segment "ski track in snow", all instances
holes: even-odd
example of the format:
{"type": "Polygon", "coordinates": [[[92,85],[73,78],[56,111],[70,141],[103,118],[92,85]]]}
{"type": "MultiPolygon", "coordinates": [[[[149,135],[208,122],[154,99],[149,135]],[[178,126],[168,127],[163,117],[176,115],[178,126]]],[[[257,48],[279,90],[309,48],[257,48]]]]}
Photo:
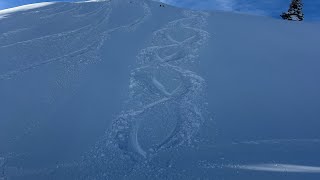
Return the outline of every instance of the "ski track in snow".
{"type": "MultiPolygon", "coordinates": [[[[203,78],[191,69],[195,64],[199,48],[204,44],[209,37],[209,33],[202,29],[206,24],[207,13],[191,11],[183,11],[183,18],[169,22],[166,27],[154,32],[153,37],[153,43],[151,46],[141,50],[137,57],[139,66],[131,72],[129,91],[129,99],[125,109],[115,120],[111,128],[106,132],[106,136],[90,151],[80,163],[60,165],[53,169],[53,171],[77,167],[81,169],[80,179],[111,177],[119,175],[129,175],[138,162],[141,163],[149,160],[159,152],[174,148],[183,145],[191,145],[194,136],[198,131],[205,119],[206,107],[203,97],[205,93],[205,82],[203,78]],[[162,111],[166,110],[169,115],[161,117],[176,122],[170,133],[159,142],[147,148],[140,144],[140,140],[139,131],[142,125],[141,122],[149,119],[148,115],[152,117],[152,111],[162,111]],[[177,29],[184,34],[182,38],[176,39],[174,34],[177,29]],[[178,112],[169,112],[174,110],[178,108],[178,112]],[[128,165],[128,169],[123,169],[128,165]],[[112,171],[122,171],[117,173],[112,171]],[[179,82],[173,82],[175,80],[179,82]]],[[[77,36],[85,34],[93,34],[98,32],[98,35],[86,46],[67,53],[61,56],[38,62],[16,69],[5,74],[0,75],[0,80],[9,79],[23,73],[47,64],[64,61],[70,61],[70,59],[87,55],[92,58],[101,47],[106,39],[112,32],[123,29],[129,31],[133,30],[146,20],[151,14],[150,9],[146,3],[140,3],[144,11],[144,15],[129,24],[124,25],[102,31],[100,27],[105,23],[107,23],[112,11],[111,5],[106,11],[102,8],[95,12],[97,14],[102,13],[104,18],[96,23],[68,31],[2,46],[0,49],[17,46],[26,46],[29,44],[55,39],[77,36]]],[[[46,173],[50,174],[48,169],[41,170],[19,170],[18,176],[23,176],[33,174],[41,174],[46,173]]],[[[57,12],[53,17],[62,13],[68,13],[74,10],[57,12]]],[[[45,16],[42,18],[49,18],[51,17],[45,16]]]]}
{"type": "MultiPolygon", "coordinates": [[[[84,59],[91,61],[98,58],[98,53],[104,42],[113,32],[121,30],[124,31],[133,31],[139,26],[151,15],[151,10],[145,1],[139,2],[144,14],[131,22],[130,23],[107,29],[105,28],[112,13],[113,6],[117,6],[117,4],[112,4],[111,1],[104,2],[102,7],[97,10],[81,15],[73,15],[77,18],[87,18],[87,16],[99,15],[103,18],[94,23],[75,29],[55,34],[45,36],[1,46],[0,49],[5,48],[9,48],[17,46],[26,46],[48,41],[57,41],[90,35],[90,44],[75,50],[70,51],[64,55],[41,61],[10,71],[4,74],[0,75],[0,80],[8,80],[30,70],[41,67],[41,66],[58,62],[63,62],[78,61],[75,63],[86,63],[84,59]]],[[[82,166],[78,163],[65,163],[57,165],[55,168],[31,169],[25,169],[12,166],[7,166],[7,157],[0,157],[0,178],[20,177],[29,176],[46,175],[50,176],[54,172],[58,170],[82,166]],[[9,168],[11,172],[7,172],[9,168]]],[[[15,143],[22,138],[31,133],[32,130],[38,126],[38,121],[31,126],[26,128],[22,135],[18,136],[11,140],[11,143],[15,143]]],[[[1,38],[9,36],[13,34],[21,32],[28,29],[18,29],[2,34],[1,38]]],[[[24,13],[29,14],[45,12],[50,10],[57,11],[64,6],[60,6],[56,9],[54,8],[24,13]]],[[[45,19],[53,17],[62,13],[66,13],[73,12],[67,10],[55,14],[51,14],[50,17],[46,16],[41,17],[45,19]]],[[[78,8],[71,8],[74,10],[78,8]]]]}
{"type": "MultiPolygon", "coordinates": [[[[88,34],[95,33],[98,35],[93,37],[93,39],[89,39],[89,45],[80,48],[68,53],[61,56],[52,58],[47,60],[38,61],[24,66],[18,69],[13,70],[1,75],[0,76],[0,80],[8,80],[21,74],[30,71],[34,69],[39,68],[44,65],[50,64],[58,62],[71,62],[78,65],[80,64],[85,65],[89,63],[93,63],[94,61],[98,61],[97,52],[107,37],[107,33],[112,32],[112,30],[101,32],[100,31],[102,25],[109,22],[108,21],[111,12],[110,3],[106,3],[102,6],[106,9],[101,8],[95,13],[100,14],[105,18],[100,20],[96,23],[90,24],[80,28],[56,34],[41,37],[16,43],[1,47],[0,48],[20,46],[24,46],[26,47],[31,45],[49,41],[62,41],[67,38],[74,38],[78,36],[82,36],[88,34]]],[[[21,139],[32,133],[34,129],[39,127],[40,122],[30,122],[31,125],[26,128],[20,135],[16,135],[14,138],[10,140],[10,143],[13,144],[17,142],[21,139]]],[[[60,6],[58,6],[56,10],[57,12],[60,6]]],[[[68,48],[67,44],[65,48],[68,48]]],[[[16,30],[15,32],[21,30],[16,30]]]]}
{"type": "Polygon", "coordinates": [[[153,42],[151,46],[141,50],[138,56],[138,67],[132,70],[130,79],[129,90],[129,98],[123,111],[114,121],[112,126],[107,131],[103,139],[99,141],[83,162],[85,171],[89,172],[86,177],[97,179],[108,177],[115,178],[120,175],[124,178],[134,172],[134,168],[141,166],[148,166],[149,162],[160,152],[172,149],[184,145],[191,145],[194,136],[200,128],[201,124],[205,121],[206,105],[203,98],[205,93],[205,82],[203,78],[195,72],[191,70],[194,65],[199,48],[204,44],[209,37],[209,33],[202,29],[206,24],[207,13],[191,11],[183,11],[184,17],[168,23],[166,27],[153,33],[153,42]],[[169,114],[168,116],[162,114],[160,119],[168,119],[176,122],[170,133],[159,142],[148,147],[144,147],[140,142],[139,132],[143,127],[143,121],[147,121],[154,116],[153,112],[159,111],[169,114]],[[178,28],[186,36],[180,41],[170,34],[175,32],[178,28]],[[174,79],[180,82],[172,83],[174,79]],[[177,113],[174,109],[178,109],[177,113]]]}
{"type": "MultiPolygon", "coordinates": [[[[130,84],[130,100],[139,110],[132,109],[120,115],[122,118],[117,119],[116,125],[113,129],[118,137],[125,134],[121,133],[123,128],[130,132],[128,133],[131,140],[129,144],[131,151],[140,155],[145,158],[149,155],[163,149],[175,147],[186,143],[190,143],[194,134],[195,134],[204,120],[199,112],[194,110],[200,108],[205,103],[201,101],[204,92],[205,82],[197,73],[183,67],[184,65],[192,63],[199,47],[204,43],[210,34],[201,29],[204,25],[207,14],[199,12],[184,11],[185,18],[179,19],[169,23],[167,28],[154,32],[156,46],[142,50],[138,57],[141,67],[147,67],[142,69],[139,67],[132,72],[130,84]],[[178,116],[176,126],[172,132],[161,142],[155,146],[151,148],[151,153],[141,147],[138,136],[140,122],[146,119],[143,113],[147,111],[151,108],[160,109],[168,103],[174,104],[181,110],[178,116]],[[177,78],[181,81],[170,93],[167,87],[156,76],[157,73],[165,73],[170,72],[162,80],[177,78]],[[180,27],[184,31],[191,31],[197,35],[191,37],[191,42],[189,36],[181,42],[170,36],[170,32],[175,30],[180,27]],[[174,45],[177,49],[169,55],[165,54],[161,54],[161,50],[169,49],[174,45]],[[160,100],[155,101],[152,99],[150,104],[143,99],[148,98],[153,96],[160,100]],[[119,124],[125,124],[128,126],[120,126],[121,131],[119,131],[119,124]],[[150,92],[141,92],[141,89],[146,89],[150,92]],[[177,53],[182,53],[181,56],[176,57],[177,53]],[[165,42],[158,42],[158,38],[165,42]],[[137,112],[142,112],[137,114],[130,111],[137,112]],[[159,34],[165,35],[163,38],[159,34]],[[135,127],[130,129],[130,126],[135,127]],[[195,55],[192,57],[189,55],[195,55]]],[[[121,144],[123,140],[119,139],[114,143],[121,144]]],[[[175,117],[162,117],[167,118],[175,119],[175,117]]]]}
{"type": "MultiPolygon", "coordinates": [[[[58,163],[56,167],[39,169],[27,169],[15,167],[8,165],[8,161],[16,156],[0,154],[0,180],[18,177],[45,175],[49,177],[54,177],[56,173],[74,173],[74,179],[118,179],[117,177],[126,178],[137,172],[146,174],[152,170],[154,175],[166,171],[155,166],[153,159],[160,153],[174,149],[180,146],[190,146],[196,133],[206,119],[206,104],[203,98],[205,94],[205,80],[192,68],[196,60],[198,50],[206,41],[209,37],[209,33],[202,29],[206,23],[206,13],[191,11],[184,11],[184,17],[170,22],[164,27],[153,33],[153,42],[149,47],[142,49],[138,55],[138,67],[132,70],[129,87],[130,95],[125,107],[114,121],[111,128],[107,130],[105,136],[78,162],[58,163]],[[152,119],[154,115],[159,115],[163,119],[175,121],[174,125],[166,136],[156,143],[146,145],[143,140],[144,136],[140,134],[145,122],[152,119]]],[[[87,25],[63,32],[44,36],[0,46],[0,50],[8,48],[25,47],[35,44],[39,46],[47,41],[57,42],[70,40],[76,37],[86,36],[90,37],[83,46],[68,49],[63,54],[49,58],[45,58],[12,70],[0,75],[0,80],[7,80],[45,65],[68,62],[85,64],[99,59],[98,53],[108,36],[118,30],[133,31],[151,15],[150,9],[146,3],[142,2],[140,4],[144,11],[144,15],[127,24],[107,29],[105,28],[112,13],[112,3],[109,1],[93,11],[77,14],[81,11],[82,6],[64,10],[60,10],[65,4],[52,8],[39,9],[20,13],[24,15],[35,14],[43,15],[50,11],[57,12],[42,16],[39,19],[49,20],[54,17],[68,14],[75,18],[93,18],[94,20],[87,25]],[[94,19],[96,15],[103,18],[94,19]]],[[[275,172],[310,173],[320,173],[319,167],[288,164],[263,164],[219,164],[212,162],[200,161],[198,167],[206,169],[226,169],[275,172]]],[[[228,144],[207,145],[207,148],[236,148],[236,146],[284,145],[319,144],[320,139],[272,139],[268,140],[239,141],[228,144]]],[[[0,35],[0,40],[29,30],[28,27],[9,31],[0,35]]],[[[32,126],[28,127],[24,134],[16,138],[14,142],[29,134],[38,125],[36,121],[32,126]]],[[[172,166],[172,162],[168,162],[168,167],[172,166]]]]}
{"type": "Polygon", "coordinates": [[[11,44],[0,46],[0,49],[4,48],[8,48],[16,46],[27,46],[31,44],[44,42],[49,41],[57,41],[62,40],[67,38],[86,37],[86,35],[90,35],[94,39],[89,39],[88,45],[67,53],[61,56],[55,57],[45,60],[27,65],[18,69],[12,70],[3,74],[0,74],[0,81],[10,79],[20,74],[42,66],[48,64],[56,62],[72,61],[80,56],[84,56],[90,53],[94,53],[96,55],[90,55],[86,58],[90,61],[97,58],[97,53],[100,49],[104,42],[109,36],[112,33],[119,30],[123,30],[132,31],[142,23],[150,14],[150,10],[146,3],[142,3],[142,7],[144,11],[144,16],[141,17],[128,24],[101,31],[103,29],[103,26],[107,24],[111,14],[112,14],[112,8],[109,1],[106,1],[103,6],[94,12],[90,12],[90,15],[98,15],[102,13],[101,17],[105,17],[96,23],[89,24],[85,26],[75,29],[55,34],[49,35],[44,36],[11,44]]]}
{"type": "MultiPolygon", "coordinates": [[[[105,28],[109,21],[110,16],[112,16],[112,7],[115,6],[108,1],[103,3],[101,7],[94,11],[90,12],[91,16],[95,15],[99,15],[104,18],[97,19],[99,20],[94,19],[95,22],[79,28],[59,33],[36,38],[19,42],[13,44],[7,45],[0,47],[0,48],[8,48],[18,46],[29,46],[32,44],[38,44],[43,42],[52,41],[62,41],[68,38],[72,40],[73,38],[82,37],[89,39],[87,45],[66,53],[64,55],[46,60],[39,61],[25,66],[21,68],[10,71],[4,74],[0,75],[0,80],[8,80],[13,78],[23,73],[28,72],[34,69],[42,67],[42,66],[60,62],[65,63],[69,62],[77,64],[81,64],[85,65],[94,61],[99,61],[98,53],[104,42],[110,35],[112,33],[119,30],[126,31],[132,31],[145,21],[151,13],[149,8],[145,2],[141,2],[141,7],[144,12],[143,16],[139,17],[135,20],[127,24],[126,24],[111,28],[105,28]],[[88,34],[91,38],[87,38],[88,34]]],[[[38,128],[40,123],[41,122],[32,122],[30,126],[26,127],[27,128],[21,133],[23,134],[15,136],[10,142],[12,144],[16,143],[23,138],[32,133],[33,129],[38,128]]],[[[28,174],[36,174],[37,170],[32,170],[33,173],[29,172],[26,170],[19,170],[18,176],[24,176],[28,174]]],[[[5,37],[11,34],[18,33],[27,29],[23,29],[13,30],[1,35],[5,37]]],[[[59,6],[53,11],[58,11],[61,6],[59,6]]],[[[42,169],[38,171],[42,173],[42,169]]],[[[81,18],[79,15],[77,18],[81,18]]]]}
{"type": "MultiPolygon", "coordinates": [[[[121,30],[128,31],[132,31],[145,21],[145,20],[150,14],[150,10],[145,2],[141,2],[141,7],[145,13],[140,17],[133,21],[128,24],[123,25],[108,29],[104,27],[109,23],[109,19],[112,14],[112,8],[114,5],[110,1],[106,1],[97,10],[90,12],[91,16],[95,15],[99,15],[104,18],[97,19],[99,20],[93,19],[98,22],[89,24],[79,28],[55,34],[49,35],[44,36],[7,45],[0,47],[0,48],[11,48],[17,46],[22,46],[26,47],[34,44],[38,44],[45,43],[50,41],[57,42],[61,41],[62,42],[69,38],[71,41],[80,37],[87,38],[83,41],[87,41],[86,46],[70,51],[68,45],[64,43],[67,50],[67,53],[60,56],[51,58],[46,60],[38,61],[34,63],[29,64],[17,69],[9,71],[4,74],[0,74],[0,82],[3,80],[9,80],[21,74],[43,66],[55,63],[70,63],[68,71],[72,71],[72,66],[84,66],[90,63],[93,63],[100,60],[98,56],[99,51],[103,44],[105,40],[107,40],[111,33],[121,30]]],[[[33,129],[39,127],[40,122],[32,122],[31,125],[26,128],[22,134],[14,137],[10,142],[11,144],[15,143],[26,136],[32,133],[33,129]]],[[[7,36],[13,33],[18,33],[27,29],[19,29],[17,30],[10,31],[3,35],[7,36]]],[[[59,11],[59,7],[60,8],[65,6],[59,6],[56,8],[50,8],[50,10],[59,11]]]]}
{"type": "Polygon", "coordinates": [[[111,10],[108,6],[104,6],[107,10],[97,12],[97,14],[102,13],[102,17],[104,17],[102,20],[76,29],[51,35],[48,35],[32,39],[19,42],[16,42],[12,44],[1,46],[0,49],[5,48],[10,48],[16,46],[27,46],[33,44],[37,44],[48,41],[62,41],[67,38],[78,37],[85,35],[97,33],[97,37],[96,37],[86,46],[67,53],[59,57],[54,57],[50,59],[41,61],[31,64],[30,64],[18,69],[12,70],[4,74],[0,75],[0,80],[4,80],[9,79],[20,74],[41,66],[44,65],[55,62],[64,61],[69,61],[72,59],[98,49],[99,41],[103,41],[105,37],[99,30],[100,26],[107,22],[110,16],[111,10]]]}

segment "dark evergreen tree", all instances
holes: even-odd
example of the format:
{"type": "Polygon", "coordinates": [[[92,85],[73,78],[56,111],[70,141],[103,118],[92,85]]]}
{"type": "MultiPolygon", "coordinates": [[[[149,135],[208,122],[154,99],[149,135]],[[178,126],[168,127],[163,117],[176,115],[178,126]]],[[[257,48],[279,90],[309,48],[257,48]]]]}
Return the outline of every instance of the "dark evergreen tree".
{"type": "Polygon", "coordinates": [[[280,15],[283,19],[287,20],[302,21],[304,19],[304,15],[302,11],[303,5],[302,0],[292,0],[292,1],[288,10],[288,12],[281,13],[283,14],[281,15],[280,15]]]}

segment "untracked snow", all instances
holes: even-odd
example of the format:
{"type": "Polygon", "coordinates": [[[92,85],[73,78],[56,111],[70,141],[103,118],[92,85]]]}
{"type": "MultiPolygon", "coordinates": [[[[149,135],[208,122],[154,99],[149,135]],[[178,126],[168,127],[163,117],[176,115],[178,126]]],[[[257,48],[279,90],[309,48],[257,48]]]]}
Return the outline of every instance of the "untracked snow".
{"type": "Polygon", "coordinates": [[[95,1],[43,3],[28,5],[1,11],[0,32],[0,179],[38,180],[49,179],[100,179],[282,179],[319,179],[320,123],[320,98],[319,69],[320,25],[316,23],[291,22],[262,17],[219,12],[206,12],[181,9],[167,5],[161,7],[159,2],[144,0],[112,0],[108,1],[95,1]]]}

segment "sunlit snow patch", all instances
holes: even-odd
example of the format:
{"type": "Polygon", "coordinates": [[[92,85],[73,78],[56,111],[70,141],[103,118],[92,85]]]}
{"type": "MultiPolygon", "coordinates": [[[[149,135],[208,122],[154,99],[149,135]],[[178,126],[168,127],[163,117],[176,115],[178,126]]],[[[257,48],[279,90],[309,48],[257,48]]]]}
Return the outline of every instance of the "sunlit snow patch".
{"type": "Polygon", "coordinates": [[[110,0],[86,0],[82,1],[77,1],[73,3],[82,3],[95,2],[101,2],[112,1],[110,0]]]}
{"type": "Polygon", "coordinates": [[[287,164],[254,164],[250,165],[238,165],[228,166],[229,168],[238,169],[248,170],[255,171],[261,171],[287,173],[320,173],[320,167],[312,166],[297,165],[287,164]]]}
{"type": "Polygon", "coordinates": [[[41,3],[37,3],[25,5],[12,8],[1,10],[0,11],[0,19],[4,18],[8,15],[12,13],[21,12],[21,11],[25,11],[38,8],[50,5],[56,3],[54,2],[43,2],[41,3]]]}

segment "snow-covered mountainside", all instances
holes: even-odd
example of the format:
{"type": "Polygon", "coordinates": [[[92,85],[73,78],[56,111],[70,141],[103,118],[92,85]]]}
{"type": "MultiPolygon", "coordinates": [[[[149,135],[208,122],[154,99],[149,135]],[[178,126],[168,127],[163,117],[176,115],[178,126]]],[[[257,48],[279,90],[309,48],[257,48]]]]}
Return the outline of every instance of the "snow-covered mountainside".
{"type": "Polygon", "coordinates": [[[290,22],[261,17],[220,12],[204,12],[181,9],[147,0],[112,0],[108,1],[91,1],[72,3],[41,3],[0,11],[0,179],[21,179],[25,180],[64,179],[208,179],[320,179],[320,135],[319,131],[320,123],[320,70],[320,24],[313,23],[290,22]]]}

